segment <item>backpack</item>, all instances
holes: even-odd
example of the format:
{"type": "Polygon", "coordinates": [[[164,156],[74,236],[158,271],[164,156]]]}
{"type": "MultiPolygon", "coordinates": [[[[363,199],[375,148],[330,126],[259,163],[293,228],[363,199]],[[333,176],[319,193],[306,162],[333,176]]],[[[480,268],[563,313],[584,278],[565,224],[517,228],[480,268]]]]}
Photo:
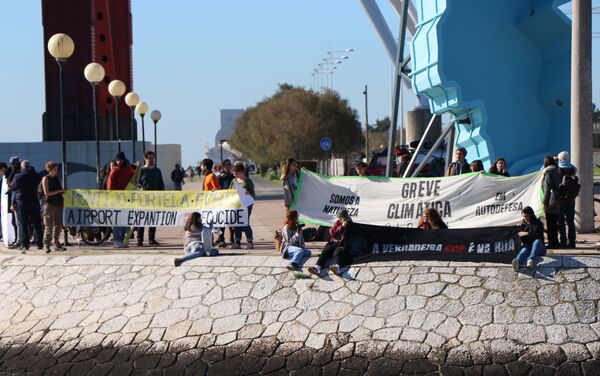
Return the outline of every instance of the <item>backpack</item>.
{"type": "Polygon", "coordinates": [[[579,183],[578,177],[574,175],[564,175],[559,186],[559,195],[560,199],[565,200],[574,200],[578,196],[581,186],[579,183]]]}
{"type": "Polygon", "coordinates": [[[46,178],[44,177],[43,177],[38,185],[37,189],[38,199],[43,205],[46,201],[46,199],[43,188],[43,180],[46,178]]]}

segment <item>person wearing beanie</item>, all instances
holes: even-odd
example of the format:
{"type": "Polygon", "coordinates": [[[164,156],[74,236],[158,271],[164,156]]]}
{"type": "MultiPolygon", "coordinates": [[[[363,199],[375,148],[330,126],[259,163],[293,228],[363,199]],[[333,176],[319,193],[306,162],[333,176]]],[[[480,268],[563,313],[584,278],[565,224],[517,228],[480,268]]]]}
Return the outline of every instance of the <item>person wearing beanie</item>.
{"type": "MultiPolygon", "coordinates": [[[[575,197],[570,197],[567,195],[561,195],[559,202],[559,206],[557,222],[561,248],[575,248],[576,236],[576,230],[574,218],[575,216],[575,197]],[[567,228],[568,230],[568,237],[567,234],[567,228]]],[[[568,176],[575,180],[578,185],[577,168],[569,162],[570,157],[568,151],[563,151],[558,154],[558,172],[560,176],[561,182],[565,182],[565,177],[568,176]]]]}
{"type": "Polygon", "coordinates": [[[315,265],[308,268],[309,273],[318,276],[320,275],[321,271],[330,260],[332,264],[330,268],[331,272],[337,275],[340,273],[339,258],[342,256],[346,229],[348,225],[352,220],[346,209],[342,209],[337,214],[337,219],[333,226],[329,231],[329,238],[328,242],[323,249],[315,265]]]}
{"type": "Polygon", "coordinates": [[[447,176],[452,176],[459,175],[472,172],[471,167],[466,158],[467,152],[465,148],[460,147],[455,150],[456,161],[450,164],[448,169],[447,176]]]}

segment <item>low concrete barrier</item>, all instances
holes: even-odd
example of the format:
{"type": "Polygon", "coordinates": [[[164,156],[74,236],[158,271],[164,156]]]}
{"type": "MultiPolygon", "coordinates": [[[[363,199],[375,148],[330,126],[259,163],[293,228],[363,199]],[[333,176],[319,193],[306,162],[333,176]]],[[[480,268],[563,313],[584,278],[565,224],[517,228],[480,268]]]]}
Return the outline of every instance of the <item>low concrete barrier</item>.
{"type": "Polygon", "coordinates": [[[0,372],[11,374],[140,374],[163,375],[203,374],[216,375],[269,374],[325,375],[460,374],[511,375],[532,374],[600,375],[600,300],[600,257],[546,257],[535,271],[517,275],[507,265],[441,262],[400,262],[359,265],[350,268],[347,279],[330,276],[317,279],[285,270],[286,261],[276,257],[232,256],[197,259],[174,269],[171,256],[90,256],[74,257],[14,256],[0,255],[0,372]]]}

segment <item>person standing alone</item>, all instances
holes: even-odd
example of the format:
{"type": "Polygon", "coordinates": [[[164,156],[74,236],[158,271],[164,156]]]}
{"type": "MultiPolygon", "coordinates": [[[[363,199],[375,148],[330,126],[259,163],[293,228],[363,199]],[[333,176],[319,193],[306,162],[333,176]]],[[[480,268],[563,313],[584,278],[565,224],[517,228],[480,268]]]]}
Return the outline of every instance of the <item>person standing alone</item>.
{"type": "Polygon", "coordinates": [[[182,190],[182,185],[185,184],[184,179],[184,174],[179,164],[176,164],[174,169],[171,173],[171,179],[174,184],[174,188],[179,191],[182,190]]]}
{"type": "MultiPolygon", "coordinates": [[[[165,189],[161,171],[155,164],[155,155],[153,151],[148,151],[144,154],[145,164],[141,169],[140,174],[140,186],[142,190],[155,191],[162,191],[165,189]]],[[[161,245],[156,240],[155,236],[156,234],[156,227],[149,227],[148,238],[149,238],[148,245],[155,246],[161,245]]],[[[145,227],[137,227],[137,246],[143,246],[145,227]]]]}
{"type": "Polygon", "coordinates": [[[63,188],[60,180],[58,176],[58,166],[56,162],[52,161],[48,161],[44,167],[48,174],[42,178],[42,186],[44,206],[43,209],[43,217],[45,229],[44,241],[46,248],[46,253],[51,252],[51,241],[54,245],[54,251],[67,250],[60,244],[60,235],[62,228],[62,222],[64,202],[63,194],[65,190],[63,188]]]}

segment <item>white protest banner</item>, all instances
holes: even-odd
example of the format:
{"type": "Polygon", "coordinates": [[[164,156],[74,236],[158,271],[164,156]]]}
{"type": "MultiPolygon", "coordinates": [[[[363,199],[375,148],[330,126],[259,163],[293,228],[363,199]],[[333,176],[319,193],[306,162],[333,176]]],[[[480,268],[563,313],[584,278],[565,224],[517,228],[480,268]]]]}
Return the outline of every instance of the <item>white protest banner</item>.
{"type": "Polygon", "coordinates": [[[13,227],[12,219],[13,213],[8,210],[10,206],[8,193],[8,186],[6,177],[2,179],[0,204],[1,208],[1,226],[3,241],[6,247],[10,246],[16,239],[14,225],[13,227]]]}
{"type": "Polygon", "coordinates": [[[337,212],[345,208],[355,222],[382,226],[415,227],[425,208],[431,207],[437,209],[450,228],[468,228],[517,225],[521,220],[521,209],[530,205],[538,215],[543,213],[541,182],[542,176],[541,172],[511,178],[485,173],[472,173],[458,176],[434,178],[420,178],[350,177],[325,177],[303,169],[299,182],[292,208],[298,211],[302,222],[330,226],[335,221],[337,212]]]}
{"type": "Polygon", "coordinates": [[[209,192],[181,191],[144,191],[132,190],[114,191],[70,189],[65,192],[64,223],[68,226],[75,226],[92,227],[96,226],[153,227],[184,226],[187,215],[193,212],[201,212],[203,224],[218,227],[239,227],[248,225],[248,211],[243,205],[236,189],[220,190],[209,192]]]}

